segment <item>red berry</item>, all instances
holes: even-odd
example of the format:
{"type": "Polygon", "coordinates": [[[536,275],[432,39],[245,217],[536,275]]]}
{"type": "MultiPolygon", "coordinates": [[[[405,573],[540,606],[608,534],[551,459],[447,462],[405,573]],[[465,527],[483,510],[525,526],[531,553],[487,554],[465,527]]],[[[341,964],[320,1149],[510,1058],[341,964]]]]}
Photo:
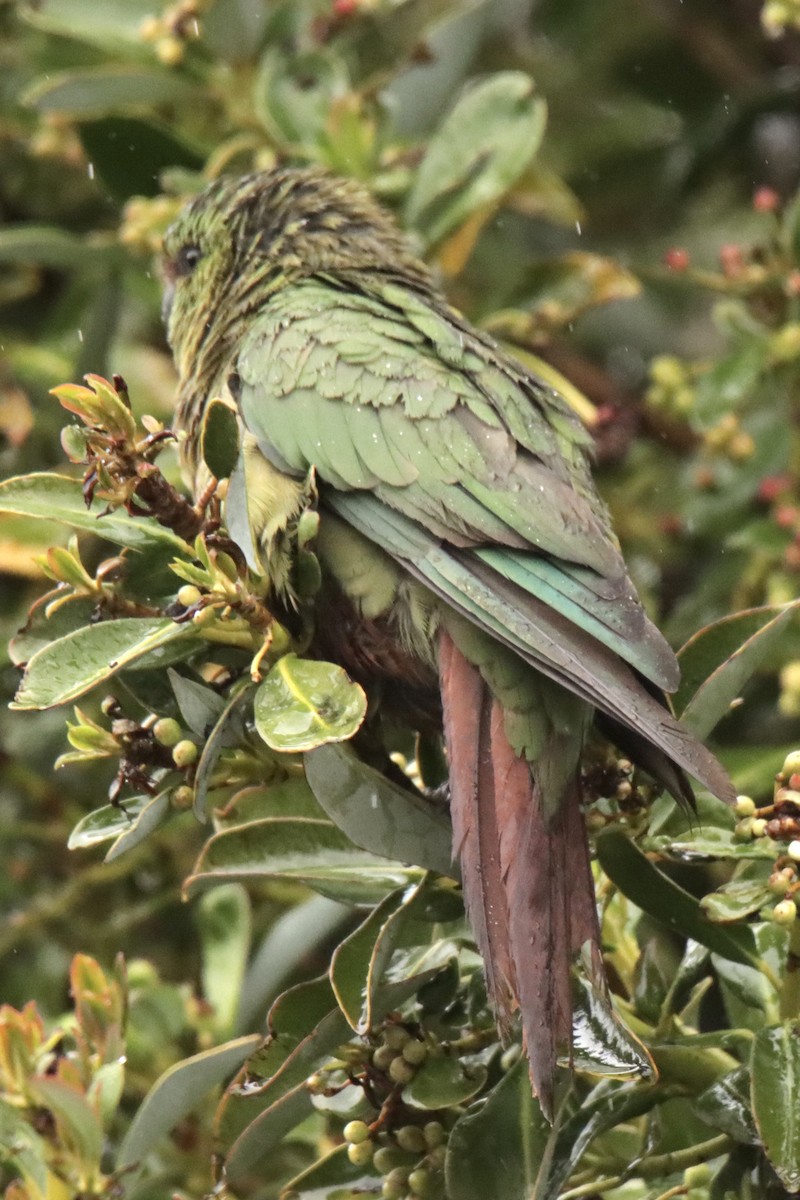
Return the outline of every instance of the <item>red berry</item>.
{"type": "Polygon", "coordinates": [[[759,484],[757,495],[759,500],[764,503],[771,504],[776,500],[791,487],[791,481],[789,477],[785,475],[773,475],[763,477],[759,484]]]}
{"type": "Polygon", "coordinates": [[[684,271],[690,266],[690,256],[687,250],[681,247],[672,247],[666,251],[663,257],[664,266],[673,271],[684,271]]]}
{"type": "Polygon", "coordinates": [[[754,210],[758,212],[772,212],[777,210],[780,205],[780,198],[777,192],[771,187],[762,186],[755,191],[752,202],[754,210]]]}
{"type": "Polygon", "coordinates": [[[791,529],[796,525],[798,516],[798,510],[796,506],[788,504],[779,504],[774,511],[774,519],[777,525],[784,529],[791,529]]]}
{"type": "Polygon", "coordinates": [[[354,14],[358,8],[358,0],[333,0],[333,10],[336,17],[345,18],[354,14]]]}
{"type": "Polygon", "coordinates": [[[739,275],[744,265],[744,258],[742,247],[735,243],[729,243],[724,245],[720,248],[719,255],[720,262],[724,275],[729,278],[735,277],[739,275]]]}

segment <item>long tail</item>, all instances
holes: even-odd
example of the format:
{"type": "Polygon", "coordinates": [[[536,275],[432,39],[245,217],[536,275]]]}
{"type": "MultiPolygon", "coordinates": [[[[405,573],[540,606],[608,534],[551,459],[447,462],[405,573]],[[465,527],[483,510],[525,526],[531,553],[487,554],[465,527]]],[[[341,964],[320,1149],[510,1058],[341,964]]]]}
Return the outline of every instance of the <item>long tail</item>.
{"type": "Polygon", "coordinates": [[[487,986],[501,1026],[507,1026],[514,1007],[520,1009],[532,1081],[544,1113],[551,1117],[558,1057],[570,1052],[572,1031],[571,962],[586,942],[590,943],[594,982],[604,989],[598,920],[585,831],[580,805],[580,783],[577,771],[555,815],[548,817],[530,764],[516,756],[505,735],[502,708],[491,696],[477,669],[466,660],[446,633],[441,634],[439,656],[445,732],[451,771],[451,807],[455,853],[460,858],[466,907],[486,968],[487,986]]]}

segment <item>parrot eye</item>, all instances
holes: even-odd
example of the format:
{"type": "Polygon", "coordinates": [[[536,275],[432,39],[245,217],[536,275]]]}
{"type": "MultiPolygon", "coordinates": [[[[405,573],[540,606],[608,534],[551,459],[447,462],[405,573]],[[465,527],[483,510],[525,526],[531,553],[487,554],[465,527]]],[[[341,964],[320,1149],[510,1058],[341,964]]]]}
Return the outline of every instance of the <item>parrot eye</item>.
{"type": "Polygon", "coordinates": [[[190,244],[181,247],[176,256],[175,263],[176,272],[180,277],[191,275],[203,256],[202,252],[198,246],[190,244]]]}

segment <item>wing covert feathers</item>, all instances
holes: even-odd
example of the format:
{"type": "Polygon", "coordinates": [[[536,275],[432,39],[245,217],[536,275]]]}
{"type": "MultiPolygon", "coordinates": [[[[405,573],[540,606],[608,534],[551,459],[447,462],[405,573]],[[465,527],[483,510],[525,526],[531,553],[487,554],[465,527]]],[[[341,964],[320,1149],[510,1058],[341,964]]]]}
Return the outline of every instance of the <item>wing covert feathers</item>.
{"type": "Polygon", "coordinates": [[[439,653],[445,732],[451,772],[451,805],[454,854],[460,857],[466,907],[486,966],[487,987],[501,1027],[506,1029],[514,1007],[520,1010],[532,1082],[545,1115],[552,1116],[558,1057],[570,1054],[572,1031],[571,963],[577,954],[589,943],[593,983],[605,993],[594,888],[580,803],[580,786],[577,768],[555,816],[547,818],[533,767],[515,754],[505,734],[503,712],[476,668],[466,660],[446,632],[441,635],[439,653]]]}

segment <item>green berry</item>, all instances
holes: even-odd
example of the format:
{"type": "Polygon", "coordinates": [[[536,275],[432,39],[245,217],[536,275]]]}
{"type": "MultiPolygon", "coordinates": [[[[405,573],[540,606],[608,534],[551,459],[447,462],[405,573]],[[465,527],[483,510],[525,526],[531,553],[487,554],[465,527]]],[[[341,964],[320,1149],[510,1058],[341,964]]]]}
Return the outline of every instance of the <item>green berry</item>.
{"type": "Polygon", "coordinates": [[[386,1028],[383,1037],[383,1044],[389,1047],[396,1051],[401,1051],[411,1037],[409,1033],[403,1026],[397,1025],[391,1025],[386,1028]]]}
{"type": "Polygon", "coordinates": [[[177,787],[171,793],[170,800],[172,807],[180,811],[184,811],[192,807],[194,800],[194,790],[189,786],[184,784],[177,787]]]}
{"type": "Polygon", "coordinates": [[[405,1043],[401,1052],[404,1060],[414,1066],[419,1066],[428,1058],[428,1048],[425,1042],[419,1041],[415,1039],[411,1039],[405,1043]]]}
{"type": "Polygon", "coordinates": [[[350,1144],[347,1149],[347,1155],[350,1162],[354,1165],[361,1167],[368,1165],[372,1161],[375,1147],[371,1139],[354,1144],[350,1144]]]}
{"type": "Polygon", "coordinates": [[[389,1066],[388,1071],[389,1078],[395,1083],[400,1084],[407,1084],[413,1079],[415,1072],[414,1068],[399,1054],[392,1061],[389,1066]]]}
{"type": "Polygon", "coordinates": [[[710,1167],[705,1163],[701,1163],[690,1167],[684,1171],[683,1182],[684,1186],[689,1187],[695,1187],[699,1185],[708,1183],[711,1179],[712,1175],[710,1167]]]}
{"type": "Polygon", "coordinates": [[[738,795],[735,802],[734,811],[738,816],[743,818],[750,817],[755,813],[756,807],[755,803],[752,798],[746,795],[738,795]]]}
{"type": "Polygon", "coordinates": [[[767,821],[763,818],[757,818],[752,821],[751,831],[754,838],[760,838],[766,835],[767,821]]]}
{"type": "Polygon", "coordinates": [[[736,841],[745,842],[752,840],[752,830],[753,818],[749,817],[737,822],[734,831],[734,837],[736,841]]]}
{"type": "Polygon", "coordinates": [[[409,1174],[408,1184],[413,1193],[419,1196],[424,1197],[428,1195],[432,1189],[433,1177],[431,1171],[425,1167],[418,1167],[409,1174]]]}
{"type": "Polygon", "coordinates": [[[199,751],[197,745],[193,742],[187,739],[183,739],[174,746],[172,752],[172,757],[176,766],[181,769],[189,766],[196,762],[199,756],[199,751]]]}
{"type": "Polygon", "coordinates": [[[166,747],[173,747],[184,737],[184,732],[178,721],[173,718],[160,718],[153,726],[153,734],[157,742],[166,747]]]}
{"type": "Polygon", "coordinates": [[[177,602],[186,608],[192,607],[202,599],[202,594],[196,586],[188,584],[181,586],[177,594],[177,602]]]}
{"type": "Polygon", "coordinates": [[[408,1125],[397,1129],[395,1134],[396,1140],[401,1149],[414,1153],[422,1153],[426,1148],[426,1142],[423,1130],[418,1126],[412,1125],[408,1125]]]}
{"type": "Polygon", "coordinates": [[[800,772],[800,750],[794,750],[787,755],[782,768],[782,773],[788,776],[800,772]]]}
{"type": "Polygon", "coordinates": [[[346,1142],[353,1144],[359,1144],[367,1141],[370,1135],[370,1130],[366,1123],[361,1120],[354,1120],[346,1124],[343,1131],[343,1136],[346,1142]]]}
{"type": "Polygon", "coordinates": [[[384,1195],[389,1195],[402,1197],[406,1189],[410,1172],[408,1167],[400,1166],[394,1168],[386,1177],[383,1185],[384,1195]],[[387,1187],[392,1191],[386,1192],[387,1187]]]}
{"type": "Polygon", "coordinates": [[[375,1152],[373,1159],[373,1166],[378,1173],[382,1175],[387,1175],[395,1168],[402,1165],[403,1157],[400,1151],[395,1146],[380,1146],[375,1152]]]}
{"type": "Polygon", "coordinates": [[[435,1169],[441,1169],[444,1167],[447,1150],[446,1144],[441,1144],[431,1149],[427,1157],[428,1164],[435,1169]]]}
{"type": "Polygon", "coordinates": [[[426,1144],[430,1150],[441,1145],[445,1137],[445,1130],[443,1125],[437,1121],[431,1121],[425,1124],[423,1132],[426,1144]]]}
{"type": "Polygon", "coordinates": [[[790,925],[796,920],[797,914],[797,907],[794,901],[790,899],[784,899],[774,906],[772,916],[773,920],[780,925],[790,925]]]}
{"type": "Polygon", "coordinates": [[[794,840],[788,845],[787,852],[788,856],[795,862],[800,862],[800,840],[794,840]]]}
{"type": "Polygon", "coordinates": [[[381,1193],[385,1200],[401,1200],[405,1193],[405,1184],[397,1185],[391,1182],[387,1176],[382,1185],[381,1193]]]}
{"type": "Polygon", "coordinates": [[[372,1056],[372,1062],[378,1069],[384,1071],[388,1070],[391,1064],[398,1055],[397,1051],[388,1046],[384,1045],[378,1047],[374,1052],[372,1056]]]}

